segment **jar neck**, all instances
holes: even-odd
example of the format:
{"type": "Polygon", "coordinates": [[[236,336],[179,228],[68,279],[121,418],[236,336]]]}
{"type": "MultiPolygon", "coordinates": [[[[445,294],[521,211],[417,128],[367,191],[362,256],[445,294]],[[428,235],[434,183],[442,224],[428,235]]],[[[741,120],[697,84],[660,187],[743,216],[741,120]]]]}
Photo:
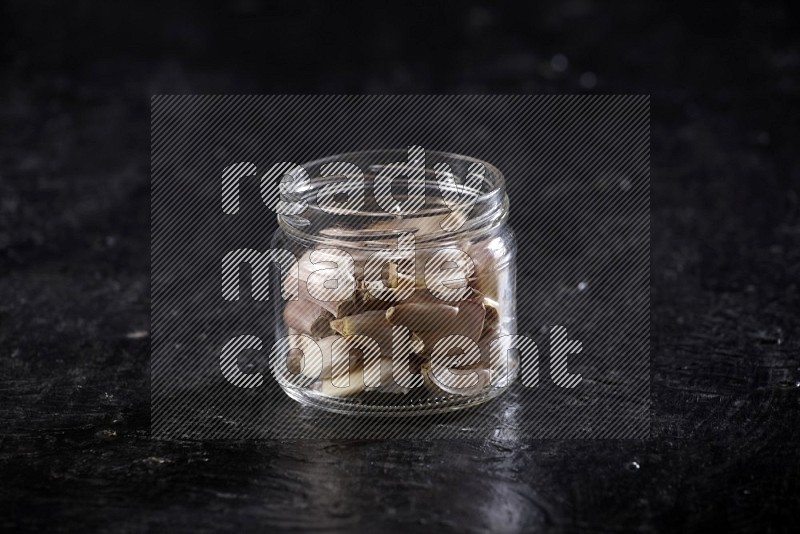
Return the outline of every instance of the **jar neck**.
{"type": "Polygon", "coordinates": [[[302,213],[278,215],[278,222],[287,235],[298,241],[329,246],[378,249],[395,246],[400,234],[413,233],[417,247],[437,247],[489,234],[506,221],[509,209],[503,176],[494,166],[473,158],[437,152],[426,152],[420,160],[420,151],[384,150],[337,155],[302,165],[307,175],[290,183],[295,186],[284,197],[304,205],[302,213]]]}

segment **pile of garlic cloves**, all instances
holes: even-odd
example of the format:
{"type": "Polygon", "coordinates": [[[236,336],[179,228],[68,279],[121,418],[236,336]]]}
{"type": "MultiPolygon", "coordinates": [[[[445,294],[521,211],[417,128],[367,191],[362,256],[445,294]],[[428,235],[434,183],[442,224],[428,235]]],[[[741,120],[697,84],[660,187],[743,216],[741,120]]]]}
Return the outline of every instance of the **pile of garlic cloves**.
{"type": "MultiPolygon", "coordinates": [[[[506,332],[501,323],[501,310],[497,298],[503,292],[501,276],[492,258],[481,257],[485,250],[473,249],[469,252],[475,266],[474,274],[467,279],[467,298],[456,303],[439,299],[426,287],[424,276],[407,276],[402,266],[389,261],[380,281],[365,282],[362,258],[355,255],[355,265],[339,279],[340,299],[318,300],[318,280],[311,276],[319,267],[319,256],[313,264],[310,257],[314,250],[307,250],[299,259],[299,298],[284,302],[283,322],[289,337],[286,366],[289,372],[310,379],[309,388],[325,396],[352,397],[368,391],[402,396],[420,385],[428,396],[472,396],[484,394],[492,387],[492,374],[501,371],[489,356],[489,343],[506,332]],[[468,366],[458,365],[461,351],[453,351],[453,365],[448,369],[455,375],[469,375],[468,386],[451,387],[436,377],[431,367],[431,355],[437,341],[452,335],[465,336],[478,344],[481,360],[468,366]],[[322,370],[305,370],[302,356],[315,345],[322,353],[322,370]],[[370,284],[380,284],[383,292],[397,293],[398,299],[382,299],[370,284]]],[[[425,252],[417,251],[417,265],[425,265],[425,252]]],[[[292,277],[296,273],[286,273],[283,278],[292,277]]]]}

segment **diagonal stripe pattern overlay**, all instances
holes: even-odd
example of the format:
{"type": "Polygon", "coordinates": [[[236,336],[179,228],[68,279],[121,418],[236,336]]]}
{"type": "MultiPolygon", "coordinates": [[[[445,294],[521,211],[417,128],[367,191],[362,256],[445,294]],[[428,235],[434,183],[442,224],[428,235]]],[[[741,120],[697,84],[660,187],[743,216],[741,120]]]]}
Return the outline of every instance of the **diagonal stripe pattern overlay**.
{"type": "Polygon", "coordinates": [[[328,439],[401,438],[405,439],[644,438],[649,437],[650,379],[650,196],[649,97],[636,95],[504,96],[386,95],[349,96],[307,95],[233,96],[164,95],[151,98],[151,191],[152,435],[164,439],[328,439]],[[301,163],[343,153],[410,146],[470,156],[493,164],[504,173],[510,207],[509,223],[516,236],[516,320],[521,374],[502,396],[475,408],[414,417],[346,416],[311,408],[288,398],[269,372],[269,353],[275,341],[275,300],[286,296],[276,283],[262,288],[242,275],[241,299],[223,299],[222,268],[225,255],[236,250],[269,251],[276,229],[277,189],[262,189],[261,177],[277,163],[301,163]],[[555,339],[559,347],[578,341],[582,350],[569,356],[569,369],[554,363],[559,357],[551,351],[555,339]],[[236,361],[224,358],[224,346],[235,337],[236,361]],[[239,181],[238,198],[222,185],[226,180],[239,181]],[[251,378],[228,379],[237,369],[251,378]]]}

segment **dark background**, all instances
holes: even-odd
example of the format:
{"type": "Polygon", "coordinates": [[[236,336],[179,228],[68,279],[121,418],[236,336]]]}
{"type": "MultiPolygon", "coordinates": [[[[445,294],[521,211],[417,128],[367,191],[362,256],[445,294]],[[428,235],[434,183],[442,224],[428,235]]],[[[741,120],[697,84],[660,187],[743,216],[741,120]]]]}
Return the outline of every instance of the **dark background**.
{"type": "Polygon", "coordinates": [[[473,2],[411,3],[382,7],[339,2],[297,2],[280,5],[242,1],[122,5],[109,2],[3,2],[0,26],[0,526],[11,529],[92,530],[189,530],[282,528],[299,530],[616,531],[795,531],[800,499],[800,324],[800,169],[797,164],[799,71],[797,8],[791,3],[759,2],[628,4],[576,0],[516,6],[473,2]],[[643,441],[571,441],[160,442],[149,439],[149,96],[158,93],[280,93],[648,93],[652,103],[652,440],[643,441]]]}

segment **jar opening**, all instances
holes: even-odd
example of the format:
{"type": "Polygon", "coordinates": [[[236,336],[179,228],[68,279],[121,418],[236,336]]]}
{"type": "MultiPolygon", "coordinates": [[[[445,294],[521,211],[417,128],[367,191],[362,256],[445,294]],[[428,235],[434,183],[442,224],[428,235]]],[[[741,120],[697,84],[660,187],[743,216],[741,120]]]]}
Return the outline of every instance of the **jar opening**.
{"type": "Polygon", "coordinates": [[[383,247],[401,233],[412,232],[417,243],[440,244],[444,241],[462,239],[470,234],[489,232],[508,218],[508,204],[503,174],[492,165],[472,157],[433,151],[424,151],[419,147],[412,147],[407,150],[393,149],[347,153],[328,157],[301,165],[306,174],[301,181],[294,178],[283,191],[285,199],[303,204],[305,209],[300,213],[278,215],[279,224],[293,238],[305,241],[340,241],[345,246],[383,247]]]}

